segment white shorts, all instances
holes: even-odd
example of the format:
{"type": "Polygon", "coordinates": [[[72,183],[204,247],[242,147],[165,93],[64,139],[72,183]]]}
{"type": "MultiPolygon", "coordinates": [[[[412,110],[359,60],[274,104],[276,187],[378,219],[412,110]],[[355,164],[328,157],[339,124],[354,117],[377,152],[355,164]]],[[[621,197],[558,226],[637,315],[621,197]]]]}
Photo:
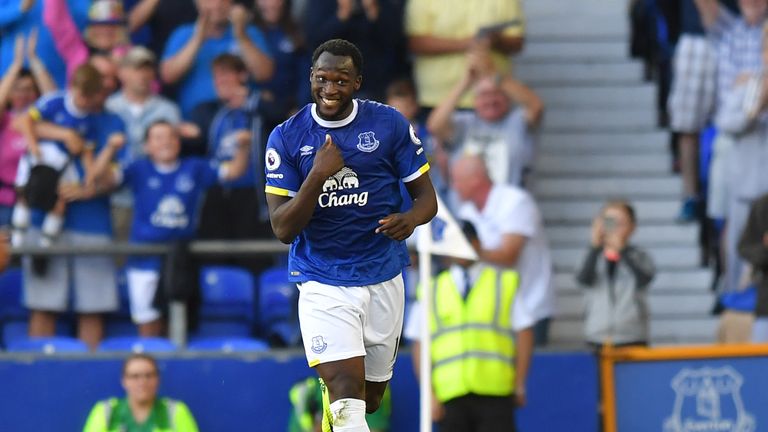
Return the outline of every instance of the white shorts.
{"type": "Polygon", "coordinates": [[[14,182],[16,186],[21,187],[27,184],[32,166],[39,164],[46,165],[60,171],[64,169],[60,178],[60,183],[79,183],[81,179],[73,163],[66,165],[68,160],[69,155],[61,150],[57,145],[51,142],[40,142],[39,147],[41,156],[39,160],[35,158],[29,153],[24,154],[19,161],[16,177],[14,182]]]}
{"type": "Polygon", "coordinates": [[[398,275],[394,278],[379,284],[364,286],[334,286],[312,281],[298,285],[300,292],[298,308],[300,324],[306,356],[310,367],[329,362],[357,357],[365,356],[365,380],[373,382],[384,382],[391,379],[402,328],[404,309],[404,285],[402,276],[398,275]]]}
{"type": "Polygon", "coordinates": [[[156,320],[161,317],[161,312],[153,307],[153,303],[159,284],[160,275],[158,271],[133,268],[128,268],[126,272],[129,295],[130,309],[132,320],[135,324],[145,324],[156,320]]]}

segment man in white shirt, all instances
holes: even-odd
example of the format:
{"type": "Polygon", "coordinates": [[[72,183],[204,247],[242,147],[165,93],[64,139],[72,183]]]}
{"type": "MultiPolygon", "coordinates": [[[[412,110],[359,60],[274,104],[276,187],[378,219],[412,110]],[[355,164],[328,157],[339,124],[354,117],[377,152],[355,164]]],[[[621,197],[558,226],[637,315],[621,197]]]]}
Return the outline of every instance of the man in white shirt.
{"type": "Polygon", "coordinates": [[[519,313],[530,313],[534,322],[543,321],[544,332],[537,332],[537,345],[546,344],[546,319],[552,316],[554,309],[554,292],[552,282],[552,261],[547,240],[543,228],[542,218],[534,199],[529,193],[517,186],[495,183],[490,179],[484,160],[481,156],[465,155],[454,162],[451,172],[452,187],[461,201],[458,213],[460,218],[468,221],[477,227],[481,247],[479,254],[481,261],[503,267],[517,270],[520,277],[520,291],[517,298],[527,304],[519,313]]]}

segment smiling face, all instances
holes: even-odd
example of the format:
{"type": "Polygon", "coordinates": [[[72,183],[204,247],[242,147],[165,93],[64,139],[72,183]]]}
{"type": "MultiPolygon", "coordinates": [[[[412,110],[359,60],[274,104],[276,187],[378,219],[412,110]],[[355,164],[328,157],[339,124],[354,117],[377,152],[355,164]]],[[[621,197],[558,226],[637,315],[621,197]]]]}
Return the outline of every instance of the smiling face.
{"type": "Polygon", "coordinates": [[[146,153],[153,162],[163,164],[172,164],[177,161],[179,156],[181,147],[179,138],[175,129],[172,125],[164,123],[160,123],[152,126],[148,132],[145,147],[146,153]]]}
{"type": "Polygon", "coordinates": [[[321,118],[331,121],[344,119],[351,113],[353,96],[355,92],[359,90],[362,82],[362,77],[357,70],[351,57],[334,55],[328,52],[322,52],[313,66],[310,74],[312,98],[317,105],[317,112],[321,118]]]}
{"type": "Polygon", "coordinates": [[[510,101],[500,87],[494,81],[492,77],[486,77],[481,79],[477,84],[475,88],[475,99],[474,104],[477,115],[484,120],[491,122],[495,122],[503,118],[510,111],[510,101]]]}

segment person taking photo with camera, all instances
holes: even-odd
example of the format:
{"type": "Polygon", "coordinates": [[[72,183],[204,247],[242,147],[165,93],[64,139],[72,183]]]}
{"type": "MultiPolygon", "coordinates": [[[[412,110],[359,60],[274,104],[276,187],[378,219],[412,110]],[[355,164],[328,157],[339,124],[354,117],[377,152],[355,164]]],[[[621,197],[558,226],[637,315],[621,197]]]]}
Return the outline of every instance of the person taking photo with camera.
{"type": "Polygon", "coordinates": [[[585,300],[585,337],[587,342],[597,350],[607,343],[614,346],[643,345],[648,344],[648,323],[647,290],[655,274],[654,264],[647,252],[629,242],[636,226],[635,210],[627,201],[616,200],[606,203],[594,220],[592,226],[591,244],[583,264],[577,275],[577,282],[584,288],[585,300]]]}

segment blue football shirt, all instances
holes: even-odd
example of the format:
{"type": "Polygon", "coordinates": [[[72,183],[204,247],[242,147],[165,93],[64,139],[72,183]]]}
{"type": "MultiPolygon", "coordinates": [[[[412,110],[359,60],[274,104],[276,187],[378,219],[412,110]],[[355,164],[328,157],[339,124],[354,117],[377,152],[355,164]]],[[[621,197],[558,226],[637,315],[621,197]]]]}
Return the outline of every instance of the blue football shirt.
{"type": "MultiPolygon", "coordinates": [[[[44,96],[38,99],[28,112],[34,120],[50,122],[56,125],[73,129],[82,137],[89,137],[89,132],[90,120],[88,114],[77,109],[73,102],[70,93],[63,91],[57,91],[44,96]]],[[[55,144],[62,152],[69,153],[64,143],[57,141],[49,141],[55,144]]],[[[40,143],[48,141],[42,139],[40,143]]]]}
{"type": "Polygon", "coordinates": [[[415,180],[429,169],[422,145],[407,120],[393,108],[376,102],[354,99],[353,111],[348,118],[338,121],[325,121],[317,115],[314,104],[308,105],[273,131],[268,141],[265,157],[266,193],[294,197],[312,167],[316,150],[323,145],[327,133],[341,150],[345,163],[344,168],[326,180],[311,220],[291,245],[289,256],[290,280],[297,282],[316,281],[328,284],[347,286],[359,286],[379,283],[395,277],[409,262],[405,244],[375,232],[381,218],[399,211],[402,201],[398,184],[415,180]]]}
{"type": "MultiPolygon", "coordinates": [[[[134,212],[130,236],[130,241],[138,243],[159,243],[178,240],[189,240],[194,238],[201,205],[206,190],[219,179],[219,168],[217,164],[201,158],[182,158],[174,168],[161,169],[145,157],[131,163],[122,170],[123,183],[131,189],[135,198],[134,212]]],[[[161,258],[147,258],[135,257],[128,260],[131,266],[150,269],[160,269],[161,258]]]]}

